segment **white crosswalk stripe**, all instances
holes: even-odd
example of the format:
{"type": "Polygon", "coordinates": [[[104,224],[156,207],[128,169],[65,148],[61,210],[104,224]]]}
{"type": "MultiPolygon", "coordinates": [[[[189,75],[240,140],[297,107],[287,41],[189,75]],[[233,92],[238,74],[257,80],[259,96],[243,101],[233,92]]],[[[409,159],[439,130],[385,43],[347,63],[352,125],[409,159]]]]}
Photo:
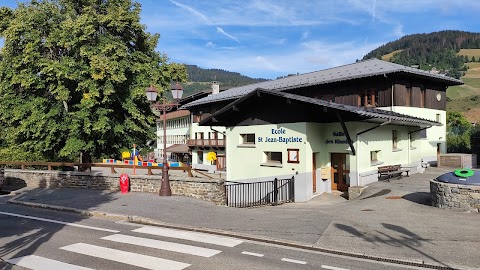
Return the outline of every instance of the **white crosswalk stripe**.
{"type": "Polygon", "coordinates": [[[79,243],[71,245],[62,247],[60,249],[94,257],[99,258],[115,261],[126,264],[138,267],[142,267],[147,269],[156,270],[180,270],[190,266],[190,264],[144,255],[125,251],[102,247],[83,243],[79,243]]]}
{"type": "Polygon", "coordinates": [[[100,239],[107,240],[117,242],[153,248],[170,251],[193,255],[205,257],[211,257],[222,252],[219,250],[217,250],[176,243],[157,240],[126,235],[118,234],[107,236],[100,239]]]}
{"type": "Polygon", "coordinates": [[[92,270],[94,269],[79,266],[58,261],[38,256],[34,255],[25,256],[16,258],[14,258],[6,261],[11,264],[12,264],[26,268],[36,270],[42,270],[46,269],[51,270],[92,270]]]}
{"type": "Polygon", "coordinates": [[[141,228],[131,230],[135,232],[166,237],[174,238],[205,243],[229,247],[234,247],[244,242],[242,240],[226,237],[211,235],[203,233],[192,232],[166,228],[146,226],[141,228]]]}

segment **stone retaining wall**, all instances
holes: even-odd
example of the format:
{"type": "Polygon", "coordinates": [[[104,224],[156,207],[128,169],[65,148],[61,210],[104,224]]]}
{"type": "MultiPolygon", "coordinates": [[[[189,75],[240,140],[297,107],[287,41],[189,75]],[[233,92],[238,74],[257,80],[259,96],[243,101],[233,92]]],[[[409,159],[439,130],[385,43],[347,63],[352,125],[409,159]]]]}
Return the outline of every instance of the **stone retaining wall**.
{"type": "MultiPolygon", "coordinates": [[[[25,186],[37,188],[74,188],[95,189],[119,191],[119,175],[111,174],[85,172],[26,170],[5,169],[6,184],[14,186],[25,186]]],[[[188,177],[185,172],[185,175],[171,174],[169,178],[172,194],[197,198],[212,202],[223,206],[226,202],[224,184],[224,179],[212,179],[196,177],[188,177]]],[[[130,178],[130,188],[131,192],[141,192],[158,193],[161,185],[161,176],[157,175],[132,175],[130,178]]]]}
{"type": "Polygon", "coordinates": [[[445,183],[432,180],[430,182],[430,189],[432,200],[432,205],[441,208],[447,208],[456,209],[473,212],[480,213],[480,186],[462,185],[445,183]]]}

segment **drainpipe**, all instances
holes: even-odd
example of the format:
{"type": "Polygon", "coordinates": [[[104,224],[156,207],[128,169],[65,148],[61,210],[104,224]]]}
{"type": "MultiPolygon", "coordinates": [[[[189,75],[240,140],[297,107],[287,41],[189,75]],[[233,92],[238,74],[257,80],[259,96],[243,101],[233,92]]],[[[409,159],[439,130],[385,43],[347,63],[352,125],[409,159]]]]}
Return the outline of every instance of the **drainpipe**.
{"type": "MultiPolygon", "coordinates": [[[[356,145],[357,153],[359,153],[360,153],[359,146],[359,137],[360,135],[375,129],[387,124],[391,123],[391,119],[387,120],[389,121],[384,122],[379,125],[373,127],[362,131],[356,134],[356,145]]],[[[359,155],[357,154],[356,159],[357,180],[359,186],[361,186],[360,180],[359,163],[359,155]]]]}
{"type": "Polygon", "coordinates": [[[386,74],[383,74],[385,78],[391,82],[391,111],[393,111],[394,101],[394,85],[392,80],[388,78],[386,74]]]}

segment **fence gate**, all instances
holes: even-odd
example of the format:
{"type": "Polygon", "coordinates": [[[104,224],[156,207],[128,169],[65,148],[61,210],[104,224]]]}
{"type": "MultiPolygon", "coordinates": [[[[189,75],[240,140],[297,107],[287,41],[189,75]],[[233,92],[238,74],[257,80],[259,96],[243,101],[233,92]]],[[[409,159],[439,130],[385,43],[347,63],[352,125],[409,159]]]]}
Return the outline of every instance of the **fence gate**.
{"type": "Polygon", "coordinates": [[[256,182],[246,183],[227,181],[225,183],[225,192],[227,200],[227,206],[240,208],[267,205],[275,205],[294,201],[294,177],[290,178],[284,179],[278,179],[276,178],[272,181],[256,182]]]}

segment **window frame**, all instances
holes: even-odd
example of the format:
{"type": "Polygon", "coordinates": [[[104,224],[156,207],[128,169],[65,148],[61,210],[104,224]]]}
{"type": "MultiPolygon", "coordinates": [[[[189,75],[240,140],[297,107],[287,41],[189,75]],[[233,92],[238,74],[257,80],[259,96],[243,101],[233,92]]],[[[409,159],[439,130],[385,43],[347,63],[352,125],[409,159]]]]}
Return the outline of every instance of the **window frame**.
{"type": "Polygon", "coordinates": [[[287,163],[299,163],[299,149],[287,149],[287,163]]]}
{"type": "Polygon", "coordinates": [[[398,146],[398,131],[396,130],[392,130],[392,149],[395,150],[399,149],[398,146]]]}
{"type": "Polygon", "coordinates": [[[255,133],[243,133],[245,134],[240,134],[241,140],[241,144],[246,145],[255,145],[256,141],[256,138],[255,133]],[[249,140],[249,136],[251,140],[252,139],[251,136],[253,136],[253,141],[249,141],[248,138],[249,140]]]}

